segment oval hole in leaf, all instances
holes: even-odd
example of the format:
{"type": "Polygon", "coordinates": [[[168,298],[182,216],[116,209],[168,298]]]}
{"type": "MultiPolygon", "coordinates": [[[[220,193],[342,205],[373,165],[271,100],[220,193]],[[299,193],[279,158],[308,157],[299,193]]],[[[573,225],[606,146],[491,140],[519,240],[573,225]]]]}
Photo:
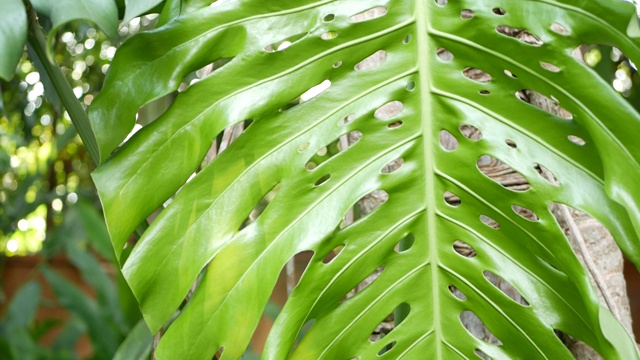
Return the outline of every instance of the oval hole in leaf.
{"type": "Polygon", "coordinates": [[[387,52],[384,50],[378,50],[371,55],[361,61],[355,65],[354,70],[359,71],[371,69],[381,65],[386,61],[387,57],[387,52]]]}
{"type": "Polygon", "coordinates": [[[330,178],[331,176],[330,174],[326,174],[317,180],[314,185],[316,187],[318,187],[322,185],[327,182],[330,178]]]}
{"type": "Polygon", "coordinates": [[[444,194],[444,199],[447,204],[453,207],[457,207],[461,205],[461,201],[459,197],[456,195],[448,191],[447,190],[444,194]]]}
{"type": "Polygon", "coordinates": [[[482,351],[478,349],[475,349],[474,352],[474,354],[478,356],[480,358],[484,360],[492,360],[492,358],[487,355],[487,354],[482,351]]]}
{"type": "Polygon", "coordinates": [[[439,59],[446,62],[452,61],[454,57],[452,53],[446,49],[444,48],[438,48],[436,51],[436,53],[439,59]]]}
{"type": "Polygon", "coordinates": [[[411,233],[409,233],[400,240],[394,247],[394,251],[400,253],[404,252],[410,249],[413,245],[415,240],[415,236],[411,233]]]}
{"type": "Polygon", "coordinates": [[[259,216],[263,213],[276,196],[281,187],[279,182],[259,200],[251,211],[248,216],[241,225],[240,229],[244,228],[257,220],[259,216]]]}
{"type": "Polygon", "coordinates": [[[561,119],[567,120],[571,120],[573,116],[569,111],[558,105],[559,104],[548,97],[533,90],[527,89],[523,89],[516,92],[516,97],[522,101],[527,103],[544,111],[552,115],[561,119]]]}
{"type": "Polygon", "coordinates": [[[533,163],[533,168],[549,183],[555,186],[559,186],[560,182],[554,174],[549,170],[543,166],[537,163],[533,163]]]}
{"type": "Polygon", "coordinates": [[[473,67],[468,67],[463,70],[463,75],[469,79],[482,83],[487,83],[491,81],[492,80],[492,76],[484,71],[473,67]]]}
{"type": "Polygon", "coordinates": [[[510,37],[514,38],[526,44],[538,47],[542,45],[543,41],[535,35],[524,29],[514,28],[504,25],[500,25],[496,27],[496,31],[501,34],[510,37]]]}
{"type": "Polygon", "coordinates": [[[336,61],[338,62],[334,63],[333,67],[336,68],[340,67],[342,65],[342,61],[336,61]]]}
{"type": "Polygon", "coordinates": [[[486,279],[493,285],[507,296],[512,300],[517,303],[525,306],[529,306],[529,303],[516,288],[512,286],[509,282],[489,271],[484,271],[483,274],[486,279]]]}
{"type": "Polygon", "coordinates": [[[394,341],[386,345],[379,351],[377,355],[380,356],[391,350],[396,344],[398,342],[394,341]]]}
{"type": "Polygon", "coordinates": [[[497,15],[502,16],[506,14],[506,11],[504,9],[497,7],[492,9],[492,12],[497,15]]]}
{"type": "Polygon", "coordinates": [[[321,39],[326,40],[330,40],[335,38],[338,37],[338,33],[334,31],[330,31],[326,32],[321,35],[321,39]]]}
{"type": "Polygon", "coordinates": [[[360,140],[362,134],[359,130],[355,130],[340,136],[330,143],[319,148],[308,161],[306,168],[311,170],[332,158],[339,153],[343,151],[360,140]],[[313,164],[310,169],[309,164],[313,164]]]}
{"type": "Polygon", "coordinates": [[[480,318],[472,311],[466,310],[460,314],[460,319],[463,325],[467,330],[471,334],[479,340],[498,345],[502,345],[502,342],[494,336],[484,324],[480,318]]]}
{"type": "Polygon", "coordinates": [[[467,297],[459,289],[452,285],[449,285],[448,288],[451,294],[455,297],[462,301],[467,300],[467,297]]]}
{"type": "Polygon", "coordinates": [[[370,274],[366,277],[357,285],[350,291],[346,295],[340,302],[344,302],[358,293],[363,291],[381,275],[385,268],[385,266],[381,265],[370,274]]]}
{"type": "Polygon", "coordinates": [[[384,166],[382,168],[380,172],[384,174],[389,174],[394,172],[400,169],[404,163],[404,159],[402,158],[398,158],[393,160],[384,166]]]}
{"type": "Polygon", "coordinates": [[[299,146],[298,151],[301,152],[305,151],[310,145],[310,141],[309,143],[308,141],[304,143],[299,146]]]}
{"type": "Polygon", "coordinates": [[[388,120],[393,118],[401,113],[403,109],[403,104],[399,101],[395,100],[390,102],[383,105],[377,109],[376,109],[374,113],[374,117],[380,120],[388,120]]]}
{"type": "Polygon", "coordinates": [[[470,19],[474,17],[475,16],[475,12],[473,10],[469,9],[463,9],[460,14],[460,17],[463,19],[470,19]]]}
{"type": "Polygon", "coordinates": [[[512,210],[517,214],[529,221],[535,222],[539,221],[539,218],[537,214],[531,210],[527,208],[517,205],[512,205],[512,210]]]}
{"type": "Polygon", "coordinates": [[[342,244],[338,246],[337,246],[326,255],[322,261],[324,264],[328,264],[336,258],[344,248],[346,244],[342,244]]]}
{"type": "Polygon", "coordinates": [[[477,141],[478,140],[482,139],[483,136],[481,131],[476,127],[472,125],[466,124],[461,124],[458,128],[462,134],[462,135],[471,140],[477,141]]]}
{"type": "Polygon", "coordinates": [[[344,221],[340,224],[340,228],[343,229],[364,218],[378,208],[388,200],[389,196],[387,192],[383,190],[375,190],[360,198],[346,213],[344,221]]]}
{"type": "Polygon", "coordinates": [[[510,71],[506,69],[505,68],[504,73],[509,77],[514,78],[518,78],[517,76],[510,71]]]}
{"type": "Polygon", "coordinates": [[[506,139],[505,142],[508,146],[515,149],[516,147],[517,149],[517,145],[514,140],[510,139],[506,139]]]}
{"type": "Polygon", "coordinates": [[[540,65],[542,68],[551,72],[557,73],[561,71],[561,69],[557,66],[553,64],[546,62],[540,62],[540,65]]]}
{"type": "Polygon", "coordinates": [[[449,131],[445,130],[441,130],[439,134],[439,138],[441,147],[445,150],[450,151],[457,149],[459,144],[458,141],[449,131]]]}
{"type": "Polygon", "coordinates": [[[410,304],[405,303],[401,303],[378,324],[371,333],[369,340],[372,342],[376,342],[387,335],[392,332],[394,328],[400,325],[402,321],[395,323],[395,313],[401,312],[405,315],[402,320],[406,319],[411,310],[410,304]]]}
{"type": "Polygon", "coordinates": [[[399,127],[404,123],[401,121],[396,121],[392,123],[391,122],[388,126],[387,124],[387,128],[392,129],[394,129],[399,127]]]}
{"type": "Polygon", "coordinates": [[[409,34],[404,37],[402,42],[404,43],[402,44],[407,44],[411,42],[412,40],[412,36],[413,35],[409,34]]]}
{"type": "Polygon", "coordinates": [[[550,27],[552,31],[556,32],[556,33],[561,35],[566,36],[570,34],[570,31],[564,26],[558,23],[552,23],[550,27]]]}
{"type": "Polygon", "coordinates": [[[223,346],[219,348],[215,354],[214,359],[220,359],[224,350],[224,346],[223,346]]]}
{"type": "Polygon", "coordinates": [[[415,82],[412,81],[408,83],[407,84],[405,87],[406,90],[411,91],[415,88],[415,82]]]}
{"type": "Polygon", "coordinates": [[[332,22],[335,18],[335,14],[327,14],[327,15],[323,17],[323,22],[332,22]]]}
{"type": "Polygon", "coordinates": [[[481,222],[490,227],[494,229],[498,229],[500,228],[500,224],[495,220],[492,218],[485,215],[480,215],[479,220],[480,218],[481,222]]]}
{"type": "Polygon", "coordinates": [[[481,90],[478,93],[482,95],[490,95],[490,91],[485,89],[481,90]]]}
{"type": "Polygon", "coordinates": [[[338,122],[338,125],[341,126],[342,126],[350,122],[355,119],[355,114],[349,114],[338,122]]]}
{"type": "Polygon", "coordinates": [[[305,166],[306,169],[308,170],[312,170],[316,168],[317,166],[317,164],[313,162],[308,162],[305,166]]]}
{"type": "Polygon", "coordinates": [[[477,254],[475,250],[475,249],[465,242],[460,240],[455,240],[453,244],[453,247],[454,251],[463,256],[468,258],[472,258],[476,256],[477,254]]]}
{"type": "Polygon", "coordinates": [[[370,20],[386,15],[388,11],[387,7],[382,6],[378,6],[356,14],[349,17],[348,21],[352,23],[356,23],[370,20]]]}
{"type": "Polygon", "coordinates": [[[587,143],[583,139],[577,136],[573,135],[569,135],[568,138],[571,142],[579,146],[583,146],[587,143]]]}
{"type": "Polygon", "coordinates": [[[529,190],[530,185],[526,178],[507,164],[499,160],[488,155],[483,155],[478,159],[477,164],[478,169],[487,177],[507,189],[519,192],[529,190]]]}
{"type": "Polygon", "coordinates": [[[284,50],[300,40],[305,37],[309,33],[305,32],[305,33],[298,34],[268,45],[264,47],[264,51],[271,53],[284,50]]]}
{"type": "Polygon", "coordinates": [[[435,0],[435,3],[440,6],[443,6],[447,4],[448,0],[435,0]]]}

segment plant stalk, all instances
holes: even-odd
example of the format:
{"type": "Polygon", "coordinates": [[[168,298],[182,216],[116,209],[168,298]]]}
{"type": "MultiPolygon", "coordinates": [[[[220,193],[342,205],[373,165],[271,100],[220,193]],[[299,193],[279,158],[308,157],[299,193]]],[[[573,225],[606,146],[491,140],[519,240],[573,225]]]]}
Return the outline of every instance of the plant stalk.
{"type": "Polygon", "coordinates": [[[46,40],[37,20],[37,13],[28,0],[23,0],[27,10],[28,20],[28,35],[27,40],[41,62],[46,72],[49,76],[56,92],[60,98],[62,105],[66,109],[86,148],[91,157],[96,164],[100,164],[100,156],[97,141],[91,127],[87,113],[84,110],[58,66],[48,58],[46,40]]]}

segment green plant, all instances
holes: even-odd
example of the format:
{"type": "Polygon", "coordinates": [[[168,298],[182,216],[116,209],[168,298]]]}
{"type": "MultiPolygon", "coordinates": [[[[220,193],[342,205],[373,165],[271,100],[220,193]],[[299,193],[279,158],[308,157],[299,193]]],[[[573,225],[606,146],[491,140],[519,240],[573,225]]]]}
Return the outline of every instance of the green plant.
{"type": "MultiPolygon", "coordinates": [[[[607,226],[626,255],[638,265],[640,145],[636,141],[640,120],[635,110],[593,71],[570,54],[580,44],[610,44],[638,63],[637,21],[631,4],[604,1],[436,2],[431,0],[245,1],[215,3],[194,0],[166,2],[161,16],[164,26],[132,37],[118,50],[102,91],[89,111],[102,162],[94,174],[114,248],[151,331],[162,335],[156,351],[157,358],[210,358],[220,351],[222,359],[242,356],[283,265],[301,251],[314,251],[314,257],[275,322],[262,357],[271,358],[421,358],[473,357],[483,353],[493,358],[567,358],[571,355],[554,333],[556,329],[584,341],[609,360],[639,358],[634,342],[606,308],[602,306],[549,208],[557,202],[588,212],[607,226]],[[211,63],[212,74],[180,92],[168,111],[119,146],[135,124],[135,115],[145,104],[177,90],[183,78],[211,63]],[[485,154],[511,165],[531,187],[525,191],[508,190],[479,171],[476,162],[485,154]],[[376,210],[345,227],[341,219],[363,195],[383,190],[389,198],[376,210]],[[465,310],[475,313],[501,342],[500,347],[483,342],[467,332],[458,319],[465,310]],[[203,160],[220,132],[234,124],[250,125],[235,141],[201,170],[203,160]],[[531,90],[545,95],[568,112],[564,118],[547,113],[516,97],[531,90]],[[530,305],[516,304],[485,278],[487,271],[512,283],[530,305]],[[380,342],[369,342],[369,335],[387,314],[395,311],[397,327],[380,342]],[[342,302],[346,294],[382,265],[385,269],[365,290],[342,302]],[[364,69],[356,64],[382,49],[386,58],[380,66],[364,69]],[[265,195],[275,196],[255,221],[249,215],[265,195]],[[335,148],[340,138],[356,131],[362,136],[354,145],[335,148]],[[453,244],[459,239],[478,255],[472,258],[459,256],[453,244]],[[489,83],[465,76],[469,67],[491,76],[489,83]],[[132,231],[145,232],[134,247],[125,246],[132,231]],[[355,14],[371,15],[371,8],[384,15],[358,22],[355,14]],[[301,327],[314,322],[300,343],[295,342],[301,327]],[[454,147],[444,147],[440,135],[457,139],[454,147]],[[536,215],[534,222],[517,213],[523,207],[536,215]],[[159,208],[163,210],[147,229],[146,218],[159,208]],[[478,128],[483,138],[466,137],[468,128],[478,128]],[[325,258],[334,249],[341,251],[332,261],[325,258]],[[462,203],[447,202],[448,191],[462,203]],[[384,167],[401,158],[402,167],[384,167]],[[465,301],[455,296],[453,287],[464,294],[465,301]],[[322,93],[309,100],[311,88],[322,93]]],[[[154,0],[138,6],[148,9],[160,3],[154,0]]]]}

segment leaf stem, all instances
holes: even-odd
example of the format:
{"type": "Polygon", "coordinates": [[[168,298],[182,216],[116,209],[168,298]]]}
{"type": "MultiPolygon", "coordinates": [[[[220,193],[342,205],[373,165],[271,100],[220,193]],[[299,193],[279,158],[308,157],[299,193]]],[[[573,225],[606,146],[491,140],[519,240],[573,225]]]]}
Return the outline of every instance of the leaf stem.
{"type": "Polygon", "coordinates": [[[38,23],[37,15],[29,0],[23,0],[27,10],[28,20],[28,35],[27,40],[41,62],[46,72],[49,76],[56,92],[60,98],[63,106],[67,111],[73,124],[76,128],[88,152],[95,163],[99,164],[100,160],[98,144],[90,124],[88,116],[79,102],[57,64],[49,59],[47,55],[47,47],[44,35],[38,23]]]}

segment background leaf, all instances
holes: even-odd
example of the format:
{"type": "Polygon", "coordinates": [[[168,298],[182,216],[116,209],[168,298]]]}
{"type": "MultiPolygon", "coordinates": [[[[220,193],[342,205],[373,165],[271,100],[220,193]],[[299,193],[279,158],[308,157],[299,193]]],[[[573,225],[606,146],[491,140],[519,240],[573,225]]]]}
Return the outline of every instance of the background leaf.
{"type": "Polygon", "coordinates": [[[0,78],[9,81],[14,75],[16,67],[21,56],[22,56],[27,35],[27,15],[22,0],[6,0],[0,3],[0,14],[2,14],[0,20],[0,49],[3,49],[3,53],[0,57],[0,78]]]}

